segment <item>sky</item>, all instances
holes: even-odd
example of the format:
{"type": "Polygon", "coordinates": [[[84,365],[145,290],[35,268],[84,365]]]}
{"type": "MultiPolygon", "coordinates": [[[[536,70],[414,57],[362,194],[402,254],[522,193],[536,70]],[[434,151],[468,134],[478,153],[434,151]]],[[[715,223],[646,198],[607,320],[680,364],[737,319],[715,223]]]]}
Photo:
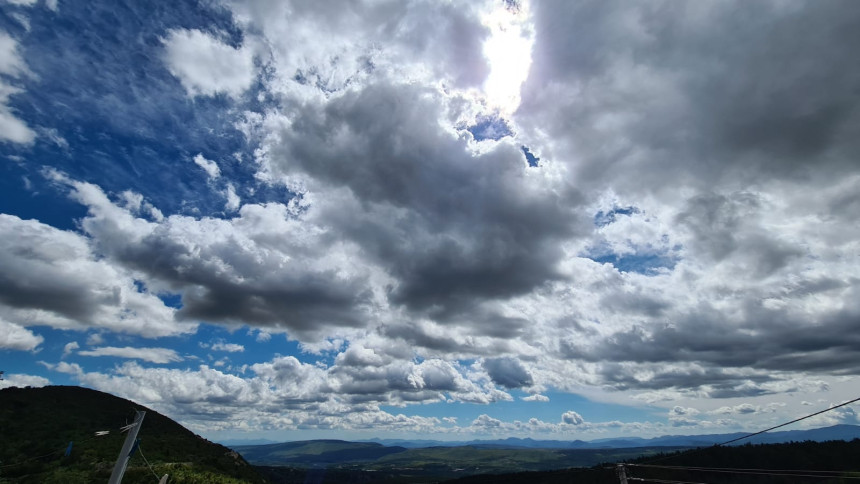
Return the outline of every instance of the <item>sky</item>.
{"type": "MultiPolygon", "coordinates": [[[[593,1],[267,0],[93,0],[0,0],[0,369],[6,386],[80,385],[134,400],[169,416],[209,439],[401,438],[455,440],[519,437],[560,440],[756,431],[860,396],[860,34],[860,4],[852,0],[593,1]]],[[[798,423],[797,428],[858,422],[856,404],[798,423]]]]}

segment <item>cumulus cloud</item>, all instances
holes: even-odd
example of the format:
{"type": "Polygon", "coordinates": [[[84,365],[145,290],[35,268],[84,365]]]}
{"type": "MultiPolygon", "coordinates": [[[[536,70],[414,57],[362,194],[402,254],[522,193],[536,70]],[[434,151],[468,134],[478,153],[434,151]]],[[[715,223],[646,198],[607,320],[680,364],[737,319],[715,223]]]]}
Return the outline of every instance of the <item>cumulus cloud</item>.
{"type": "Polygon", "coordinates": [[[114,331],[151,337],[178,334],[193,330],[194,324],[176,324],[173,309],[165,306],[157,296],[139,289],[130,273],[98,257],[92,250],[86,238],[76,233],[59,230],[34,220],[23,220],[12,215],[0,214],[0,316],[10,323],[21,325],[37,321],[41,324],[64,329],[106,328],[114,331]]]}
{"type": "Polygon", "coordinates": [[[184,360],[174,350],[163,348],[119,347],[97,347],[90,350],[79,351],[77,355],[94,357],[99,356],[108,356],[131,359],[137,359],[159,364],[163,364],[184,360]]]}
{"type": "Polygon", "coordinates": [[[323,332],[325,328],[322,323],[336,327],[356,327],[367,323],[362,316],[375,294],[366,288],[373,275],[351,244],[338,243],[329,247],[324,229],[303,223],[286,204],[244,205],[236,218],[229,220],[174,215],[159,221],[148,221],[113,203],[99,187],[55,175],[59,181],[70,186],[74,198],[89,208],[89,215],[82,222],[85,232],[94,239],[98,249],[114,263],[146,274],[153,286],[182,293],[182,309],[175,314],[181,321],[244,322],[258,326],[273,326],[293,330],[297,334],[323,332]],[[288,238],[282,236],[285,232],[293,235],[288,238]]]}
{"type": "Polygon", "coordinates": [[[23,351],[34,351],[44,341],[43,337],[17,324],[0,319],[0,348],[23,351]]]}
{"type": "Polygon", "coordinates": [[[563,423],[565,424],[577,426],[584,424],[585,420],[581,416],[581,415],[574,411],[568,411],[563,414],[561,418],[563,423]]]}
{"type": "Polygon", "coordinates": [[[52,382],[49,380],[41,376],[24,374],[4,374],[2,380],[0,380],[0,389],[14,387],[24,388],[25,387],[40,387],[48,385],[52,382]]]}
{"type": "Polygon", "coordinates": [[[177,29],[169,32],[165,40],[165,61],[172,74],[178,78],[190,96],[212,96],[218,94],[225,94],[235,98],[240,96],[250,88],[256,77],[256,70],[254,64],[254,51],[248,46],[234,47],[225,43],[205,32],[198,30],[177,29]]]}

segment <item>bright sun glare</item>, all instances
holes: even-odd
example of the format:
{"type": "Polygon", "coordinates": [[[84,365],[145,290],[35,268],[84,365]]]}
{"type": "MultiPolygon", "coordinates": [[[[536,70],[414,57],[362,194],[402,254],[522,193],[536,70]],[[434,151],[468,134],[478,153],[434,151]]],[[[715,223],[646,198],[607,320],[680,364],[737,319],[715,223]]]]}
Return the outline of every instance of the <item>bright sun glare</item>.
{"type": "Polygon", "coordinates": [[[523,2],[516,8],[499,8],[485,17],[484,23],[491,31],[491,35],[484,45],[484,53],[490,65],[490,73],[484,85],[484,92],[491,107],[508,114],[516,110],[520,102],[520,88],[527,76],[531,62],[531,51],[533,40],[526,24],[528,20],[527,3],[523,2]]]}

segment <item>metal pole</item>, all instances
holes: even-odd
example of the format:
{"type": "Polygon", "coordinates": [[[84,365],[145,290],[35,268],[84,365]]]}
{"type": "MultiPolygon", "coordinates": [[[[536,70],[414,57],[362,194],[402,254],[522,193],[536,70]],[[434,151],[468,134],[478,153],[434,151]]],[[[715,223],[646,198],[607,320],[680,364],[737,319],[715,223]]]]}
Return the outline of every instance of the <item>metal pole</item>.
{"type": "Polygon", "coordinates": [[[616,465],[616,472],[619,479],[620,484],[628,484],[625,465],[621,464],[616,465]]]}
{"type": "Polygon", "coordinates": [[[133,424],[129,428],[128,433],[113,470],[108,484],[120,484],[130,458],[130,454],[145,415],[145,411],[136,411],[136,416],[133,424]]]}

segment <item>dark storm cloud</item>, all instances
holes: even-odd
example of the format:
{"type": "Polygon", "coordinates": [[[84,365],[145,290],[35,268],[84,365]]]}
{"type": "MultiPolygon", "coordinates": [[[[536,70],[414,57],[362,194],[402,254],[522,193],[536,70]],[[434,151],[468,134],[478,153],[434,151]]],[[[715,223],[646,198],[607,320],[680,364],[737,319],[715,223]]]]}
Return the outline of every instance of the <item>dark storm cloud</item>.
{"type": "Polygon", "coordinates": [[[562,255],[558,241],[582,232],[588,221],[574,210],[582,201],[569,184],[541,186],[537,179],[527,179],[523,157],[517,146],[502,144],[489,153],[470,155],[464,138],[456,138],[430,119],[439,119],[441,99],[431,91],[411,86],[382,83],[331,100],[324,108],[305,106],[270,157],[276,172],[288,175],[310,177],[310,191],[348,189],[354,200],[333,208],[319,207],[322,222],[336,228],[360,246],[398,280],[390,297],[414,309],[430,310],[434,316],[445,318],[485,298],[502,298],[525,293],[548,281],[560,278],[554,266],[562,255]]]}

